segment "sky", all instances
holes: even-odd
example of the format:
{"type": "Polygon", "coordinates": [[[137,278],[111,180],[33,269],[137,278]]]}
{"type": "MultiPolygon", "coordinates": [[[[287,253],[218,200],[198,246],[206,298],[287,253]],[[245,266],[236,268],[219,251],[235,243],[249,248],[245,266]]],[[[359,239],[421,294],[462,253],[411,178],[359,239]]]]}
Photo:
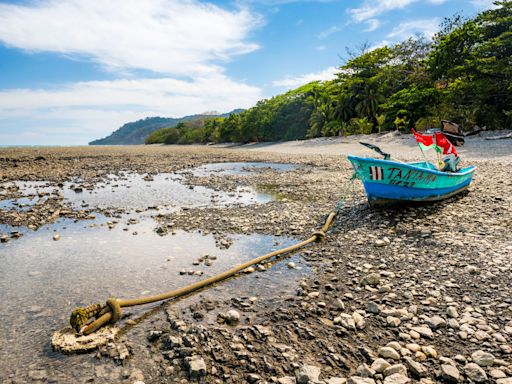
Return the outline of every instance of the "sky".
{"type": "Polygon", "coordinates": [[[366,42],[371,48],[396,43],[416,34],[422,34],[429,38],[436,32],[442,19],[459,13],[469,18],[492,6],[492,0],[177,0],[24,0],[12,1],[0,0],[0,145],[83,145],[94,139],[104,137],[125,123],[150,116],[176,117],[213,111],[224,113],[237,108],[249,108],[259,100],[273,96],[314,80],[331,80],[338,67],[347,61],[347,49],[354,52],[366,42]]]}

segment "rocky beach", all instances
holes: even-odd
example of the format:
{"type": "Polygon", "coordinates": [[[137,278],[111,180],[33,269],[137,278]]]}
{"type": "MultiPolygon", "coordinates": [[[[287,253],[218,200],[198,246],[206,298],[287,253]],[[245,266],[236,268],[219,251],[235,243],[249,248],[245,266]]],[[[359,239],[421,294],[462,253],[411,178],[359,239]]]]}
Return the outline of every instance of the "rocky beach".
{"type": "MultiPolygon", "coordinates": [[[[464,383],[512,384],[512,178],[512,145],[510,140],[486,140],[490,132],[469,138],[460,151],[464,165],[475,164],[478,168],[468,192],[435,204],[379,210],[368,208],[360,182],[347,189],[347,199],[326,239],[296,254],[256,266],[226,282],[173,302],[149,307],[150,312],[120,319],[121,334],[115,341],[87,355],[64,355],[50,350],[51,333],[64,326],[72,309],[86,300],[104,301],[108,296],[93,297],[86,290],[102,282],[102,276],[87,280],[79,288],[62,285],[58,294],[43,304],[25,304],[41,293],[35,288],[17,296],[7,281],[19,272],[17,247],[34,247],[35,236],[41,236],[47,256],[62,251],[62,258],[54,260],[50,269],[69,262],[63,248],[73,226],[95,226],[94,237],[84,229],[69,250],[91,242],[107,248],[115,236],[137,248],[137,242],[147,241],[132,259],[141,263],[173,238],[184,238],[180,259],[163,259],[148,268],[148,276],[137,276],[136,286],[112,284],[100,292],[140,297],[145,283],[153,293],[168,290],[167,284],[183,285],[221,271],[242,260],[236,255],[261,253],[302,240],[320,227],[339,201],[353,173],[345,155],[374,155],[356,141],[371,141],[400,160],[422,159],[411,135],[384,134],[366,137],[328,138],[285,143],[236,146],[161,146],[0,148],[0,260],[10,268],[0,268],[5,296],[0,306],[1,315],[8,318],[0,332],[0,381],[4,383],[42,382],[155,383],[299,383],[349,384],[464,383]],[[56,312],[62,313],[22,348],[16,348],[18,337],[56,312]],[[139,185],[160,185],[164,187],[130,201],[139,185]],[[171,180],[179,196],[166,195],[171,180]],[[200,239],[212,239],[199,253],[200,239]],[[123,199],[106,198],[122,192],[123,199]],[[16,364],[16,354],[25,356],[16,364]],[[256,237],[261,244],[250,243],[256,237]]],[[[27,281],[39,279],[50,288],[54,279],[34,269],[25,273],[27,281]]],[[[103,262],[91,254],[91,249],[84,250],[91,264],[103,262]]],[[[122,270],[125,281],[135,280],[132,270],[122,270]]],[[[80,275],[71,261],[68,270],[59,273],[80,275]]],[[[105,268],[105,274],[116,274],[114,261],[105,268]]]]}

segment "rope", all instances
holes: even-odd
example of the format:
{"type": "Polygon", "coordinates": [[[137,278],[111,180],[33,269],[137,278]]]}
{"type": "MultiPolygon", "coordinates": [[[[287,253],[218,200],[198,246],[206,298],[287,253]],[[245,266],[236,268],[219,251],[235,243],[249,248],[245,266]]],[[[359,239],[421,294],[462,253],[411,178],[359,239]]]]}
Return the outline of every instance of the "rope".
{"type": "MultiPolygon", "coordinates": [[[[337,209],[329,214],[322,228],[313,232],[310,238],[299,243],[279,250],[274,251],[236,266],[222,273],[175,290],[152,296],[132,299],[125,299],[109,298],[105,305],[94,304],[84,308],[79,307],[72,312],[70,322],[73,329],[78,333],[87,335],[95,331],[107,323],[114,323],[118,321],[121,316],[122,312],[121,308],[152,303],[159,301],[180,297],[226,279],[251,266],[262,262],[271,258],[298,250],[313,242],[319,242],[323,241],[329,228],[332,224],[339,210],[337,205],[337,209]],[[92,318],[96,319],[89,323],[92,318]]],[[[343,196],[338,205],[344,200],[345,196],[343,196]]]]}

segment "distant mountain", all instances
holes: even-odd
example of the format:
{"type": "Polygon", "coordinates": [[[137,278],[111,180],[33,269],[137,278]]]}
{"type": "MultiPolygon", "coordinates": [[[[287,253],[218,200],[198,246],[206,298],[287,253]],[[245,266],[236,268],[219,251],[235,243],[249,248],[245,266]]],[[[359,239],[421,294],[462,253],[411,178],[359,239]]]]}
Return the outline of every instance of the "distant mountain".
{"type": "Polygon", "coordinates": [[[107,137],[91,141],[88,145],[131,145],[144,144],[144,139],[152,132],[165,127],[174,127],[179,123],[199,119],[217,117],[226,117],[232,114],[237,114],[243,111],[243,109],[237,109],[228,113],[222,114],[207,112],[201,114],[186,116],[179,118],[147,117],[138,121],[126,123],[107,137]]]}

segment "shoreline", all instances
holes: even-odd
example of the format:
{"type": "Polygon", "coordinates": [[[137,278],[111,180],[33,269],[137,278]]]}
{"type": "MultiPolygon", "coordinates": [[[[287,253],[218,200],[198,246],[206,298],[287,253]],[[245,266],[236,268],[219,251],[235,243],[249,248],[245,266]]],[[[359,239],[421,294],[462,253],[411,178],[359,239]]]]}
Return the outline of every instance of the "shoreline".
{"type": "MultiPolygon", "coordinates": [[[[84,364],[85,372],[101,365],[95,372],[81,375],[83,382],[94,380],[132,383],[138,379],[147,383],[184,382],[225,383],[293,383],[304,375],[324,383],[396,383],[450,380],[456,371],[460,378],[483,373],[493,382],[512,377],[512,288],[509,281],[512,270],[512,183],[509,179],[511,154],[504,153],[503,144],[477,138],[467,146],[467,159],[478,162],[479,168],[469,192],[443,202],[422,207],[393,210],[370,210],[362,204],[362,188],[356,188],[357,206],[347,206],[341,213],[325,241],[301,252],[299,256],[311,271],[299,281],[296,289],[280,296],[259,297],[254,301],[229,293],[235,283],[243,287],[247,279],[262,277],[273,264],[233,280],[225,298],[203,292],[174,304],[163,305],[111,347],[100,350],[96,358],[84,364]],[[217,319],[232,309],[238,312],[241,320],[231,325],[217,319]],[[481,366],[482,356],[489,362],[481,366]]],[[[181,171],[190,186],[202,186],[230,192],[240,185],[269,187],[280,197],[266,204],[232,207],[192,208],[169,213],[151,212],[159,228],[214,234],[228,243],[237,234],[277,235],[297,239],[306,237],[321,224],[338,199],[342,184],[352,175],[349,163],[341,162],[339,153],[358,148],[368,155],[374,155],[353,140],[339,148],[336,140],[316,140],[297,146],[292,142],[256,147],[216,148],[212,146],[160,146],[88,147],[0,150],[3,182],[11,180],[48,180],[51,186],[80,177],[79,187],[94,187],[112,173],[129,172],[150,174],[181,171]],[[226,161],[263,161],[298,164],[299,169],[281,173],[266,169],[247,175],[195,176],[189,171],[201,164],[226,161]],[[306,152],[306,146],[312,147],[316,154],[306,152]]],[[[93,207],[71,211],[62,200],[53,199],[29,214],[20,213],[20,224],[41,227],[67,217],[80,220],[97,210],[93,207]]],[[[46,378],[72,381],[63,368],[49,368],[35,364],[31,370],[45,370],[46,378]]],[[[384,138],[379,144],[399,147],[402,158],[409,156],[409,144],[400,144],[395,137],[384,138]]],[[[30,379],[30,371],[13,372],[9,367],[13,381],[30,379]]],[[[2,189],[2,199],[16,196],[16,191],[2,189]]],[[[124,217],[123,211],[107,210],[103,214],[124,217]]],[[[410,154],[421,155],[415,146],[410,146],[410,154]]],[[[63,356],[63,367],[74,359],[63,356]]],[[[2,224],[10,221],[2,210],[2,224]]],[[[3,342],[0,351],[9,352],[3,342]]],[[[285,258],[276,264],[289,263],[285,258]]]]}

